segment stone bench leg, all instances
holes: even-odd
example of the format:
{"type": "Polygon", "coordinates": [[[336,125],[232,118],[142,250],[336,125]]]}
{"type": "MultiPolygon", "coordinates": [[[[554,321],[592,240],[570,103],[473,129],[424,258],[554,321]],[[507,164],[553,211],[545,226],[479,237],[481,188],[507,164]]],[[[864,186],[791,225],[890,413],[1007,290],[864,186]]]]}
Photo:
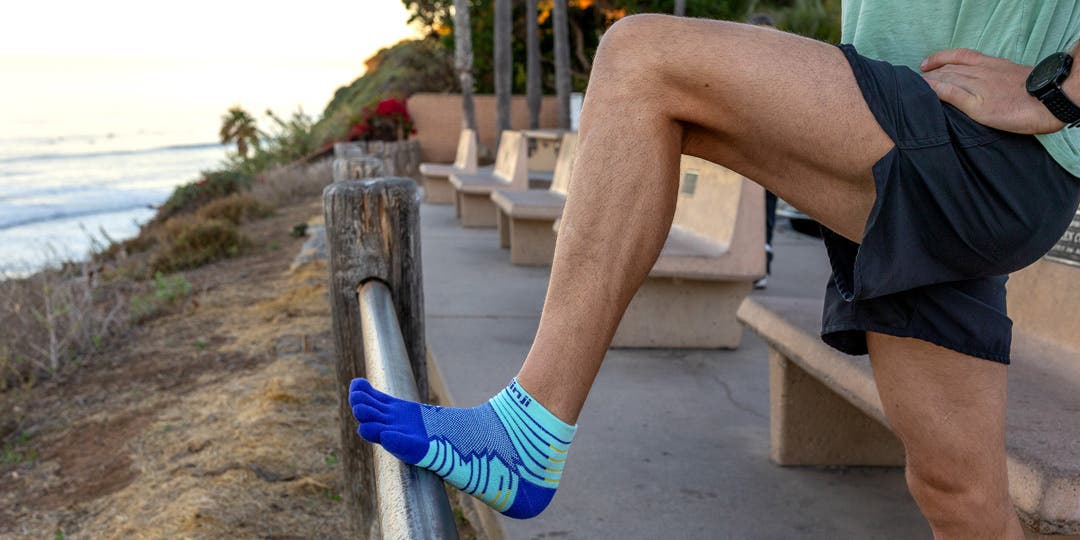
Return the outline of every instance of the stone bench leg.
{"type": "Polygon", "coordinates": [[[455,191],[447,178],[443,177],[438,177],[424,176],[422,181],[425,194],[424,202],[431,204],[452,204],[454,201],[454,195],[455,191]]]}
{"type": "Polygon", "coordinates": [[[902,445],[890,430],[835,393],[799,366],[771,347],[769,357],[770,381],[770,405],[771,459],[779,465],[790,466],[904,466],[904,453],[902,445]]]}
{"type": "Polygon", "coordinates": [[[497,207],[491,199],[489,194],[476,194],[459,192],[457,194],[457,212],[461,225],[468,228],[494,228],[498,225],[496,213],[497,207]]]}
{"type": "Polygon", "coordinates": [[[552,227],[553,220],[539,220],[511,219],[509,223],[510,232],[511,264],[525,266],[551,266],[554,254],[556,235],[552,227]]]}
{"type": "Polygon", "coordinates": [[[736,319],[736,310],[752,289],[752,281],[708,281],[649,277],[632,300],[613,339],[612,348],[737,348],[741,342],[743,329],[736,319]]]}
{"type": "Polygon", "coordinates": [[[509,217],[506,212],[501,209],[503,208],[496,206],[497,218],[497,225],[499,240],[499,246],[503,249],[511,248],[511,229],[509,217]]]}

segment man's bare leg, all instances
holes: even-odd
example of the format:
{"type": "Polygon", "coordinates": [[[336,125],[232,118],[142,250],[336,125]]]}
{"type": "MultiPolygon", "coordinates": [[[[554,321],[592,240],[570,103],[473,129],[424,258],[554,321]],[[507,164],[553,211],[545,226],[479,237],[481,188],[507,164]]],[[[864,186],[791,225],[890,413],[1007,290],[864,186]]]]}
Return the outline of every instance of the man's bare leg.
{"type": "Polygon", "coordinates": [[[1023,533],[1009,497],[1004,440],[1007,366],[972,357],[919,340],[867,332],[867,339],[875,378],[887,418],[906,449],[906,476],[910,491],[934,530],[935,538],[1021,539],[1023,533]]]}
{"type": "Polygon", "coordinates": [[[644,14],[619,21],[605,34],[596,56],[582,114],[577,158],[556,248],[548,291],[537,335],[518,380],[560,418],[574,423],[625,309],[658,257],[672,221],[677,193],[680,153],[696,155],[744,174],[844,236],[859,242],[875,194],[870,167],[893,146],[865,103],[847,61],[835,46],[751,25],[644,14]]]}
{"type": "MultiPolygon", "coordinates": [[[[567,448],[575,422],[624,311],[652,267],[664,243],[674,212],[680,151],[719,163],[756,181],[843,236],[858,242],[875,196],[870,168],[894,145],[870,114],[842,52],[830,45],[771,30],[730,23],[651,15],[626,18],[608,30],[598,51],[582,116],[576,165],[553,264],[548,293],[536,338],[516,383],[491,401],[494,407],[516,407],[513,403],[542,404],[541,421],[556,425],[567,448]]],[[[938,350],[920,341],[873,338],[871,348],[884,399],[912,457],[909,475],[916,498],[940,538],[978,537],[988,522],[1006,524],[1004,531],[1016,530],[1006,500],[1001,430],[987,428],[1003,416],[978,416],[1003,407],[1003,367],[938,350]],[[940,451],[939,441],[966,441],[962,448],[990,448],[975,467],[958,466],[954,453],[940,451]],[[950,366],[914,374],[906,359],[934,360],[950,366]],[[944,411],[956,422],[921,425],[921,418],[944,411]],[[996,392],[950,394],[954,385],[1002,389],[996,392]],[[922,408],[933,402],[947,409],[922,408]]],[[[512,516],[519,499],[506,511],[499,491],[476,490],[488,470],[505,473],[505,469],[482,463],[479,477],[448,440],[459,436],[468,447],[481,435],[477,409],[458,412],[423,408],[429,416],[463,415],[461,421],[417,421],[417,405],[386,396],[358,381],[350,396],[364,438],[381,444],[402,459],[453,478],[462,470],[458,487],[512,516]]],[[[535,472],[552,488],[520,518],[540,512],[553,495],[565,460],[557,440],[531,443],[551,464],[535,472]]]]}
{"type": "MultiPolygon", "coordinates": [[[[748,176],[850,240],[859,241],[875,196],[870,167],[894,145],[872,116],[840,51],[832,46],[773,31],[721,22],[645,15],[620,22],[607,33],[597,55],[582,116],[578,158],[557,245],[548,292],[536,339],[517,380],[563,421],[575,422],[623,313],[659,255],[673,218],[680,151],[713,161],[748,176]]],[[[1005,367],[915,340],[876,335],[870,339],[875,372],[894,427],[905,441],[909,458],[908,478],[912,491],[938,538],[1019,538],[1019,525],[1008,499],[1003,437],[1005,367]],[[960,460],[971,452],[979,453],[974,465],[960,460]],[[920,370],[933,363],[938,369],[920,370]]]]}

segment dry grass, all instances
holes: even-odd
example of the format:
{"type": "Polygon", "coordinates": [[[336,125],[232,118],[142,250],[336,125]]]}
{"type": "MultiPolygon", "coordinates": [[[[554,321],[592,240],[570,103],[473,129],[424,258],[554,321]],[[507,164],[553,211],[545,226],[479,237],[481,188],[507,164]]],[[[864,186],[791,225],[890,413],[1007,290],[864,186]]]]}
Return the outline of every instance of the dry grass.
{"type": "Polygon", "coordinates": [[[274,212],[271,208],[248,193],[237,193],[223,198],[217,199],[200,208],[196,214],[197,218],[204,220],[220,220],[229,222],[235,225],[264,218],[269,216],[274,212]]]}
{"type": "Polygon", "coordinates": [[[252,189],[252,195],[261,202],[273,207],[304,201],[316,200],[320,197],[323,190],[332,180],[332,160],[324,160],[308,165],[299,165],[278,167],[265,173],[258,178],[252,189]]]}
{"type": "Polygon", "coordinates": [[[147,224],[137,237],[110,245],[86,264],[65,264],[62,270],[44,271],[26,278],[0,279],[0,392],[18,383],[31,383],[40,376],[54,373],[66,363],[100,347],[112,336],[123,332],[130,322],[141,323],[168,311],[171,301],[159,302],[160,282],[148,280],[160,272],[165,274],[198,267],[211,262],[240,254],[247,248],[258,248],[239,230],[238,225],[270,216],[276,208],[316,200],[331,179],[330,161],[276,168],[260,176],[251,192],[235,193],[227,190],[217,199],[203,201],[193,210],[147,224]]]}
{"type": "Polygon", "coordinates": [[[185,216],[175,217],[164,223],[164,231],[159,237],[159,246],[151,258],[149,264],[150,273],[169,273],[198,267],[217,260],[237,255],[249,242],[230,221],[218,219],[207,219],[198,215],[193,217],[185,216]]]}
{"type": "Polygon", "coordinates": [[[70,266],[64,270],[49,269],[25,278],[0,281],[0,391],[22,383],[31,383],[40,376],[54,374],[66,363],[82,354],[101,347],[109,337],[123,330],[127,316],[127,301],[131,293],[130,288],[122,284],[103,284],[85,267],[75,270],[70,266]]]}
{"type": "Polygon", "coordinates": [[[311,364],[311,358],[303,355],[282,358],[256,371],[210,384],[174,403],[129,444],[133,468],[142,472],[127,488],[94,502],[91,508],[104,510],[77,526],[78,535],[90,538],[150,538],[333,537],[346,529],[338,445],[333,375],[311,364]]]}

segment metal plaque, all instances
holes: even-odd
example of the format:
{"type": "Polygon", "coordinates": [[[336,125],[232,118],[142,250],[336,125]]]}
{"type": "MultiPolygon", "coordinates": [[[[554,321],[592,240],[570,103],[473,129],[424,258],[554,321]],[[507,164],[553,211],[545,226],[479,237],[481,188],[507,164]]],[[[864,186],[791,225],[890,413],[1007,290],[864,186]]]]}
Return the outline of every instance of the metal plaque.
{"type": "Polygon", "coordinates": [[[681,193],[685,195],[692,196],[696,190],[696,186],[699,175],[698,170],[686,170],[683,176],[681,184],[681,193]]]}
{"type": "Polygon", "coordinates": [[[1045,257],[1048,260],[1078,266],[1080,266],[1080,211],[1078,211],[1066,232],[1054,247],[1049,251],[1045,257]]]}

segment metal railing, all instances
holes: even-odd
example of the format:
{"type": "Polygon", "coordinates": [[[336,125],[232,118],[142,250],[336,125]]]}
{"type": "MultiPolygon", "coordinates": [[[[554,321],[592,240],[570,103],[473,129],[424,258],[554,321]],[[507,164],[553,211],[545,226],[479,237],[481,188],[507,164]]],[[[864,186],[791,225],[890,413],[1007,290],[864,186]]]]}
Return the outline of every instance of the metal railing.
{"type": "MultiPolygon", "coordinates": [[[[406,539],[458,539],[454,518],[445,490],[440,479],[431,472],[405,464],[380,447],[374,450],[375,483],[377,492],[379,521],[383,538],[406,539]]],[[[385,283],[373,280],[363,284],[357,291],[367,377],[373,386],[386,393],[402,399],[417,401],[421,400],[408,360],[408,356],[389,289],[385,283]]]]}

